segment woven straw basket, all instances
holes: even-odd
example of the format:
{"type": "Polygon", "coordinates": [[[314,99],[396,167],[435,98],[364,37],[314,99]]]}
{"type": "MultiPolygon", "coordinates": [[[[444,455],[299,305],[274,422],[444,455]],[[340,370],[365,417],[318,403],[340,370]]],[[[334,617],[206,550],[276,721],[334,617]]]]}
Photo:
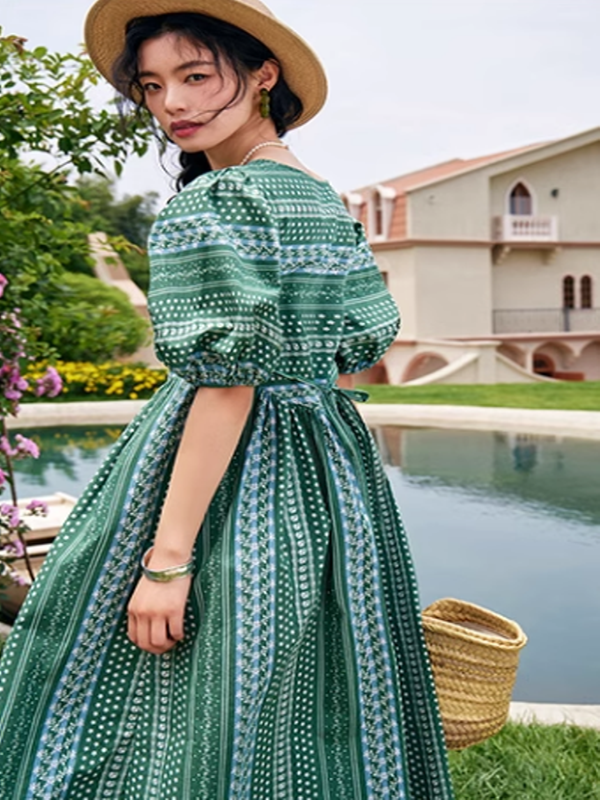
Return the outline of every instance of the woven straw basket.
{"type": "Polygon", "coordinates": [[[454,599],[447,598],[435,602],[423,611],[423,624],[437,691],[447,746],[451,749],[461,749],[485,740],[499,731],[507,720],[512,690],[515,682],[520,650],[526,645],[527,638],[518,624],[479,606],[454,599]]]}

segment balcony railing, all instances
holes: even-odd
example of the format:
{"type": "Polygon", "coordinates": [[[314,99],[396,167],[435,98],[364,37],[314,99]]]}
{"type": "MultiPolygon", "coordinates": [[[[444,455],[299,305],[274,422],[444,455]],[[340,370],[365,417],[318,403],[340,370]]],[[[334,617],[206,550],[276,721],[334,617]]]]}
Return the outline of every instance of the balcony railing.
{"type": "Polygon", "coordinates": [[[493,218],[492,235],[494,241],[504,243],[533,242],[556,242],[558,238],[558,219],[555,215],[542,217],[527,215],[505,215],[493,218]]]}
{"type": "Polygon", "coordinates": [[[595,332],[600,331],[600,308],[590,309],[565,309],[531,309],[509,310],[494,310],[493,315],[493,333],[498,334],[529,333],[595,332]]]}

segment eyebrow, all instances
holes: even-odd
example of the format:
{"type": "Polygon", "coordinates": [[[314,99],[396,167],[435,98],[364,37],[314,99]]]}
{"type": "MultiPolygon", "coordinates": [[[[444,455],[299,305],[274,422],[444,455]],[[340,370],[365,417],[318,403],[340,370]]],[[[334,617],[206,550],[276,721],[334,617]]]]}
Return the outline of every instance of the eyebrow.
{"type": "MultiPolygon", "coordinates": [[[[193,68],[201,66],[214,66],[214,61],[197,60],[193,60],[180,65],[176,68],[175,72],[179,72],[187,70],[193,68]]],[[[150,71],[146,71],[138,73],[138,79],[149,77],[157,77],[157,73],[150,71]]]]}

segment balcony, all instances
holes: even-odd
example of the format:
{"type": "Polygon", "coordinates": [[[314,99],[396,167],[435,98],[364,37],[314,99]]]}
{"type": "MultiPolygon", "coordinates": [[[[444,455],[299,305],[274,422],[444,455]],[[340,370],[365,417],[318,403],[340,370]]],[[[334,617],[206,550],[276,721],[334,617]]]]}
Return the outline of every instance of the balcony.
{"type": "Polygon", "coordinates": [[[494,244],[494,262],[498,264],[502,263],[513,249],[538,249],[544,252],[545,260],[548,261],[558,250],[558,216],[509,215],[494,217],[492,221],[492,237],[494,244]]]}
{"type": "Polygon", "coordinates": [[[558,242],[558,218],[554,216],[541,217],[529,215],[505,215],[493,218],[493,241],[501,243],[507,243],[524,242],[528,243],[551,242],[558,242]]]}
{"type": "Polygon", "coordinates": [[[493,334],[546,333],[585,332],[600,331],[600,308],[590,309],[577,309],[562,308],[558,309],[543,309],[493,310],[493,334]]]}

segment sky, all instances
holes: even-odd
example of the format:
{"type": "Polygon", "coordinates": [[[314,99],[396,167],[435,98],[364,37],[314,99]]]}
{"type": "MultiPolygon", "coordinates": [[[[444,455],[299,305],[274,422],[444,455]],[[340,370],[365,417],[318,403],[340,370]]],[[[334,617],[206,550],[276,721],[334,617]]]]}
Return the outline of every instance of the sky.
{"type": "MultiPolygon", "coordinates": [[[[572,135],[600,125],[600,59],[598,55],[600,0],[300,0],[269,0],[273,12],[310,42],[324,63],[330,82],[329,102],[319,116],[304,127],[289,134],[287,140],[298,157],[313,171],[327,178],[340,191],[355,189],[457,157],[469,158],[572,135]]],[[[90,0],[0,0],[0,25],[5,32],[26,36],[31,46],[44,45],[55,51],[74,51],[82,40],[82,28],[90,0]]],[[[168,176],[160,169],[155,151],[141,160],[132,158],[119,185],[120,192],[131,194],[155,190],[165,199],[172,194],[168,176]]],[[[108,89],[98,100],[112,96],[108,89]]]]}

